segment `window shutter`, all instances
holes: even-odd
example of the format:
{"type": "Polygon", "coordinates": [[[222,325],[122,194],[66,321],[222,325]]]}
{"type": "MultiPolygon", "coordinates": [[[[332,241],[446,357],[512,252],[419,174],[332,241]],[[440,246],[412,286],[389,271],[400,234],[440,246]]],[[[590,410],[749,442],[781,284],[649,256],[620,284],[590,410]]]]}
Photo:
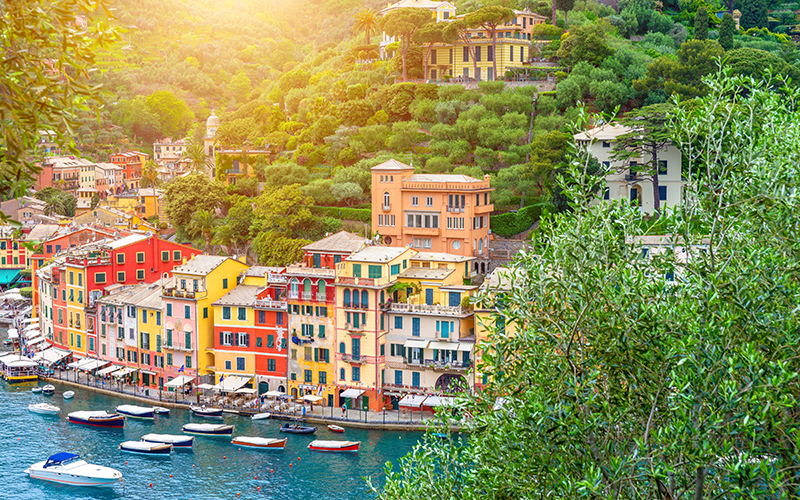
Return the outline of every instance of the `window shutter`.
{"type": "Polygon", "coordinates": [[[246,333],[244,337],[245,341],[245,346],[248,347],[249,347],[249,333],[246,333]]]}
{"type": "Polygon", "coordinates": [[[220,345],[224,345],[224,334],[225,333],[221,332],[219,334],[219,341],[220,345]]]}
{"type": "Polygon", "coordinates": [[[319,350],[320,349],[316,348],[314,350],[314,361],[317,362],[319,361],[319,350]]]}

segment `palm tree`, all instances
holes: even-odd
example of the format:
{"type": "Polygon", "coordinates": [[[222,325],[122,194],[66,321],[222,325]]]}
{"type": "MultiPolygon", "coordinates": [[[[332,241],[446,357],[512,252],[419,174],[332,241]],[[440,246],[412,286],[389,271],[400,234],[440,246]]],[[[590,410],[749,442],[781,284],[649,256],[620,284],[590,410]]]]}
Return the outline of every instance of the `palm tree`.
{"type": "Polygon", "coordinates": [[[219,221],[212,211],[200,210],[193,214],[192,218],[187,228],[188,233],[193,236],[198,234],[202,234],[206,242],[206,251],[210,251],[212,234],[215,228],[219,225],[219,221]]]}
{"type": "Polygon", "coordinates": [[[354,32],[364,31],[366,35],[366,44],[370,45],[370,34],[378,32],[377,14],[370,9],[361,9],[355,16],[354,32]]]}
{"type": "Polygon", "coordinates": [[[148,160],[142,168],[141,173],[143,180],[147,180],[148,186],[141,186],[144,187],[150,187],[154,189],[157,187],[158,181],[158,166],[153,160],[148,160]]]}
{"type": "Polygon", "coordinates": [[[184,151],[183,157],[190,162],[192,169],[197,172],[202,172],[209,176],[209,173],[213,167],[213,162],[210,156],[206,154],[205,149],[203,144],[189,144],[184,151]]]}

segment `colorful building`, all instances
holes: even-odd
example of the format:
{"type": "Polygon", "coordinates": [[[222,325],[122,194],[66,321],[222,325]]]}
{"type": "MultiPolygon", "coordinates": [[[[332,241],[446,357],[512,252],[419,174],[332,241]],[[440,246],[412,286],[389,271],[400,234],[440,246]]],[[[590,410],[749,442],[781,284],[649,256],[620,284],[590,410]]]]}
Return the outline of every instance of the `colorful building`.
{"type": "Polygon", "coordinates": [[[480,388],[486,385],[488,378],[486,374],[480,371],[480,365],[483,357],[484,345],[493,331],[503,335],[514,335],[516,331],[516,324],[508,320],[504,314],[502,304],[504,295],[510,292],[515,281],[522,278],[519,271],[513,268],[497,267],[486,278],[480,288],[481,295],[488,298],[478,303],[474,306],[475,324],[475,350],[473,354],[475,369],[472,373],[471,385],[476,388],[480,388]]]}
{"type": "Polygon", "coordinates": [[[140,185],[142,168],[149,158],[148,154],[137,151],[114,153],[110,157],[110,162],[122,168],[123,174],[123,182],[125,189],[137,189],[140,185]]]}

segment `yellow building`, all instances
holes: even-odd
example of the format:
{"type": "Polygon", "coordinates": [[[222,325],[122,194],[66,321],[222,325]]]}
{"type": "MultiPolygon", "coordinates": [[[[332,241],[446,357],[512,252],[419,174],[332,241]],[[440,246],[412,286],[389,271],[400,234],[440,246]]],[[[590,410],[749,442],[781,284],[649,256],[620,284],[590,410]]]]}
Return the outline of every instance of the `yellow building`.
{"type": "Polygon", "coordinates": [[[75,259],[66,259],[65,264],[66,290],[66,309],[68,332],[68,345],[71,351],[85,356],[95,349],[89,349],[87,320],[85,312],[86,298],[86,277],[83,262],[75,259]]]}
{"type": "Polygon", "coordinates": [[[254,348],[256,343],[255,326],[255,311],[254,307],[259,294],[264,288],[263,286],[244,284],[240,284],[221,297],[213,303],[215,360],[217,383],[221,377],[230,377],[235,376],[240,378],[239,387],[256,379],[256,354],[254,348]]]}
{"type": "Polygon", "coordinates": [[[500,309],[494,302],[498,299],[502,300],[503,295],[509,292],[520,271],[510,268],[498,267],[489,274],[481,286],[481,293],[491,296],[488,302],[476,304],[475,309],[475,341],[476,345],[474,355],[476,367],[472,374],[473,378],[471,382],[476,389],[485,386],[488,381],[487,376],[480,371],[480,363],[482,359],[482,344],[486,342],[493,330],[501,334],[512,335],[516,334],[516,324],[507,322],[500,309]]]}
{"type": "Polygon", "coordinates": [[[93,210],[90,210],[73,218],[73,222],[77,225],[86,224],[98,224],[113,227],[120,230],[128,230],[155,231],[155,228],[142,218],[134,213],[129,213],[113,208],[97,207],[93,210]]]}
{"type": "Polygon", "coordinates": [[[137,207],[139,216],[145,219],[158,215],[159,219],[159,222],[167,222],[166,216],[164,213],[163,191],[152,188],[143,188],[138,190],[138,203],[137,207]]]}
{"type": "Polygon", "coordinates": [[[146,286],[146,292],[139,297],[135,304],[130,304],[137,309],[136,318],[138,325],[137,341],[139,380],[141,386],[162,389],[166,380],[163,348],[163,332],[162,287],[157,283],[146,286]]]}

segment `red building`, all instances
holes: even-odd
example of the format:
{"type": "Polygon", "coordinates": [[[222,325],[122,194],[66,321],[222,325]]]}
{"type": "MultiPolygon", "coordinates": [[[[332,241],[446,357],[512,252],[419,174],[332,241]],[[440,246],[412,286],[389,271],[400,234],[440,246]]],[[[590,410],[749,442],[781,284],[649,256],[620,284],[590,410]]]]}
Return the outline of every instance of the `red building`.
{"type": "Polygon", "coordinates": [[[142,168],[149,158],[148,154],[137,151],[131,151],[112,154],[110,158],[111,163],[121,167],[123,170],[123,181],[126,189],[136,189],[140,187],[140,182],[142,174],[142,168]]]}

